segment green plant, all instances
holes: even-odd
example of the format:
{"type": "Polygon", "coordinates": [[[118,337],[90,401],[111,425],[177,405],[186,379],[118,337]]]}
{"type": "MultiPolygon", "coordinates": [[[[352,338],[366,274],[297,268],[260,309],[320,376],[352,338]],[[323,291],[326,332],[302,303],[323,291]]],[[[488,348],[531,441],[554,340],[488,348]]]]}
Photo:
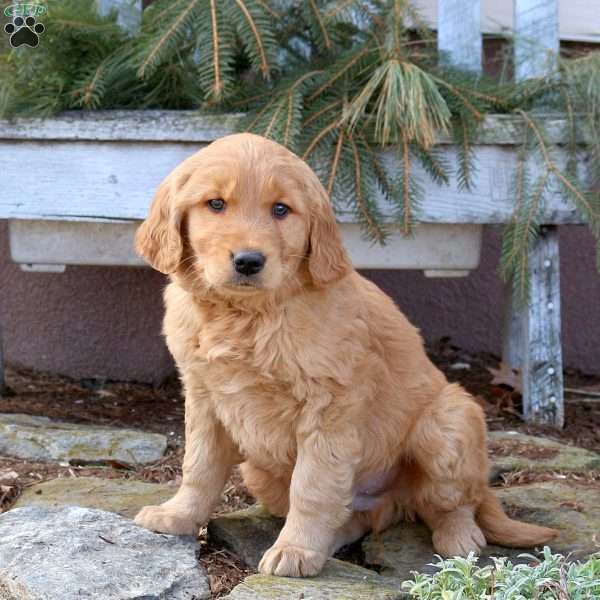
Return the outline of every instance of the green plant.
{"type": "Polygon", "coordinates": [[[526,564],[514,564],[506,558],[493,558],[494,564],[481,567],[477,566],[477,558],[471,554],[466,558],[441,559],[435,564],[437,571],[432,575],[415,573],[412,580],[404,582],[402,586],[412,597],[418,600],[593,600],[600,598],[600,554],[592,555],[584,562],[569,562],[561,554],[553,554],[547,546],[540,557],[521,555],[530,561],[526,564]]]}
{"type": "Polygon", "coordinates": [[[352,211],[369,237],[383,244],[392,227],[399,226],[406,235],[418,220],[424,187],[414,168],[418,163],[435,182],[446,185],[453,172],[461,188],[470,188],[477,166],[473,148],[480,124],[488,113],[511,113],[521,118],[526,135],[515,176],[515,213],[504,235],[501,274],[512,282],[520,300],[528,296],[528,250],[538,234],[539,218],[547,194],[559,189],[585,217],[596,237],[600,237],[600,52],[572,60],[560,60],[551,75],[516,84],[507,80],[497,81],[447,67],[436,50],[435,36],[421,21],[408,0],[302,0],[157,0],[145,11],[140,34],[128,36],[116,26],[114,17],[98,18],[92,0],[67,0],[53,6],[45,20],[47,32],[43,53],[17,49],[0,54],[0,115],[25,114],[47,115],[65,109],[138,108],[201,108],[208,111],[246,111],[244,128],[280,141],[306,159],[319,174],[338,211],[352,211]],[[550,112],[567,115],[567,160],[565,164],[549,142],[539,114],[550,112]],[[440,132],[452,135],[457,147],[457,165],[450,165],[434,144],[440,132]],[[387,171],[380,153],[383,148],[393,149],[399,165],[397,174],[387,171]],[[584,148],[590,157],[588,175],[577,170],[578,155],[584,148]]]}

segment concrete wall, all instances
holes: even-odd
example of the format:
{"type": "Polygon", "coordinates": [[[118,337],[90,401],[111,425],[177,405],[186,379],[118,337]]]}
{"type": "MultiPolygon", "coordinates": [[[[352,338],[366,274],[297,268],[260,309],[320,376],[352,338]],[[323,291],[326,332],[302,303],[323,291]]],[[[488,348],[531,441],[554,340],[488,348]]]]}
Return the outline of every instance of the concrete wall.
{"type": "MultiPolygon", "coordinates": [[[[112,379],[157,382],[173,371],[173,365],[160,334],[162,310],[161,292],[167,278],[149,269],[124,268],[68,267],[64,274],[26,273],[10,262],[6,224],[0,221],[0,319],[7,361],[13,364],[80,377],[104,377],[112,379]]],[[[485,234],[481,267],[465,279],[427,279],[420,272],[402,271],[370,271],[365,274],[390,294],[429,341],[449,335],[455,344],[468,350],[501,353],[502,287],[496,272],[499,254],[499,232],[491,229],[485,234]]],[[[595,270],[594,241],[584,228],[568,227],[561,230],[561,242],[563,339],[566,364],[586,372],[600,373],[600,355],[597,341],[600,337],[600,279],[595,270]]]]}

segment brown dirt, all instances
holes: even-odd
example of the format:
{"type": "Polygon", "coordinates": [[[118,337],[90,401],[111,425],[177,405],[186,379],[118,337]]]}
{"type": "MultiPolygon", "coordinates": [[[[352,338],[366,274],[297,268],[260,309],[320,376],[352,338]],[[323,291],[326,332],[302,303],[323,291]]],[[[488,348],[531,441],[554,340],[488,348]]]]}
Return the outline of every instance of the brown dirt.
{"type": "MultiPolygon", "coordinates": [[[[168,436],[169,446],[165,457],[155,464],[141,468],[131,468],[115,463],[102,467],[68,466],[29,462],[0,456],[0,512],[9,509],[24,488],[39,482],[58,477],[94,476],[108,478],[131,478],[160,483],[180,482],[184,425],[184,406],[179,383],[174,376],[158,387],[142,384],[92,380],[78,380],[20,369],[7,369],[7,383],[12,393],[0,397],[0,413],[21,413],[44,416],[65,421],[127,427],[162,433],[168,436]]],[[[455,347],[446,338],[429,348],[431,358],[446,374],[450,380],[460,382],[472,393],[485,411],[489,428],[494,430],[511,429],[535,435],[545,435],[556,440],[578,445],[600,453],[600,401],[582,401],[582,395],[566,395],[566,428],[562,431],[526,425],[520,419],[521,401],[519,393],[508,386],[493,384],[490,369],[499,368],[498,358],[487,355],[466,353],[455,347]]],[[[238,558],[221,548],[211,547],[204,531],[200,535],[200,561],[207,570],[214,599],[225,595],[251,572],[238,558]]],[[[518,485],[534,481],[565,480],[600,486],[600,472],[574,473],[536,473],[521,471],[504,475],[501,485],[518,485]]],[[[221,503],[216,512],[220,513],[247,507],[253,502],[236,471],[224,490],[221,503]]],[[[533,459],[550,457],[548,451],[522,444],[515,448],[508,441],[506,445],[495,444],[491,451],[501,454],[514,453],[533,459]]],[[[566,387],[600,392],[600,378],[569,371],[565,375],[566,387]]],[[[360,563],[360,552],[351,548],[346,559],[360,563]]]]}
{"type": "Polygon", "coordinates": [[[489,442],[488,447],[491,456],[516,456],[533,460],[540,460],[554,458],[560,451],[555,448],[543,447],[525,443],[514,440],[507,440],[502,442],[496,441],[489,442]]]}

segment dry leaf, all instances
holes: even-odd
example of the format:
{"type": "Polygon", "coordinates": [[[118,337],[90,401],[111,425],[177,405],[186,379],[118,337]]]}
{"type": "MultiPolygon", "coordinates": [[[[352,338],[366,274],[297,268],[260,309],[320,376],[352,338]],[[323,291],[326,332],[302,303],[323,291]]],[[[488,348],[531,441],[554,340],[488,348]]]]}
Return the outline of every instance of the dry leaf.
{"type": "Polygon", "coordinates": [[[519,370],[513,369],[504,363],[500,363],[500,367],[496,369],[487,366],[488,371],[493,375],[492,384],[495,385],[506,385],[518,392],[522,392],[522,378],[519,370]]]}
{"type": "Polygon", "coordinates": [[[2,470],[4,471],[0,471],[0,480],[11,480],[16,479],[20,476],[19,475],[18,473],[12,470],[2,470]]]}

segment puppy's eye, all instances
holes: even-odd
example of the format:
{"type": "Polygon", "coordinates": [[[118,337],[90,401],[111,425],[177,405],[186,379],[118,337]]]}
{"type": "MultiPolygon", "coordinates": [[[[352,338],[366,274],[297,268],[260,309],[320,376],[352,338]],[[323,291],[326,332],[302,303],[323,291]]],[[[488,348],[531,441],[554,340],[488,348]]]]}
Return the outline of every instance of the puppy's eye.
{"type": "Polygon", "coordinates": [[[274,217],[278,219],[282,219],[286,217],[289,213],[291,209],[286,205],[282,203],[275,203],[272,208],[272,213],[274,217]]]}
{"type": "Polygon", "coordinates": [[[216,198],[218,199],[212,199],[207,202],[208,205],[213,211],[218,212],[222,212],[225,208],[226,204],[224,200],[220,198],[216,198]]]}

